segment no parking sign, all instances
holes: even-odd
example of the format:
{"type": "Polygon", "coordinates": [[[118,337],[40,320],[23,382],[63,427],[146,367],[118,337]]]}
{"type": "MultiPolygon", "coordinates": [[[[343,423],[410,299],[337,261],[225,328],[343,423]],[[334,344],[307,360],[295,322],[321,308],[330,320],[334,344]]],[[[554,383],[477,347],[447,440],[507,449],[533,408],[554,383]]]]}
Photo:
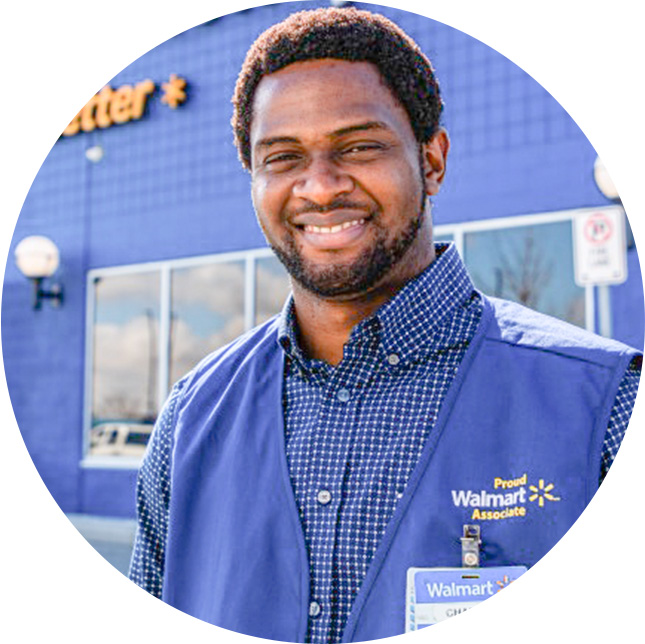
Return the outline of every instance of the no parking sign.
{"type": "Polygon", "coordinates": [[[611,208],[600,210],[586,211],[577,215],[574,220],[574,258],[575,280],[579,286],[618,284],[626,280],[627,274],[624,213],[621,208],[611,208]]]}

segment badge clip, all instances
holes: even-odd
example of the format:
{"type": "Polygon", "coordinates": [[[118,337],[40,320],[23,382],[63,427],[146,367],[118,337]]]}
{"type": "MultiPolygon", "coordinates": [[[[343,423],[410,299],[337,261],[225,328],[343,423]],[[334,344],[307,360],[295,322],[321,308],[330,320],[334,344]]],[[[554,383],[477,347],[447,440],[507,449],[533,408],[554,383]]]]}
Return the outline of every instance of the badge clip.
{"type": "Polygon", "coordinates": [[[462,552],[462,567],[469,568],[479,568],[480,561],[481,529],[479,525],[463,525],[463,537],[461,538],[462,552]]]}

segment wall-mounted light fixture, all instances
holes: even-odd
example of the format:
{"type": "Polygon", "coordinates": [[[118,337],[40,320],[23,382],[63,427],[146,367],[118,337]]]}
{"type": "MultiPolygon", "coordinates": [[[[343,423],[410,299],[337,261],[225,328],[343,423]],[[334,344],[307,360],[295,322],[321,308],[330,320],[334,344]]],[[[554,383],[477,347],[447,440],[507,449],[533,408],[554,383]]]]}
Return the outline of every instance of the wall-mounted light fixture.
{"type": "Polygon", "coordinates": [[[85,153],[86,159],[94,163],[99,163],[102,159],[104,155],[104,150],[102,146],[97,144],[90,147],[86,149],[85,153]]]}
{"type": "Polygon", "coordinates": [[[603,195],[612,201],[616,202],[620,202],[620,197],[612,179],[607,171],[605,166],[600,157],[597,157],[594,166],[594,179],[597,186],[603,195]]]}
{"type": "Polygon", "coordinates": [[[59,306],[63,300],[63,290],[61,285],[55,283],[47,290],[43,288],[43,280],[52,276],[59,264],[59,252],[57,247],[49,238],[42,236],[31,236],[24,238],[15,248],[15,261],[20,271],[34,283],[34,290],[33,309],[41,309],[43,299],[50,299],[53,306],[59,306]]]}

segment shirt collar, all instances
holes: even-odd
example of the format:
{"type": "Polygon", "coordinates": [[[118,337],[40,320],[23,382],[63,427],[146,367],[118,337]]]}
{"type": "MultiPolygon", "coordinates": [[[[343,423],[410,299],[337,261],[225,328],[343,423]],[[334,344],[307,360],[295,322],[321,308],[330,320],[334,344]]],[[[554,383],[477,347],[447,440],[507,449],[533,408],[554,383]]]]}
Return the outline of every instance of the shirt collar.
{"type": "Polygon", "coordinates": [[[472,300],[475,288],[454,244],[435,243],[436,260],[418,276],[406,284],[396,296],[380,308],[376,313],[381,329],[381,345],[388,354],[396,354],[400,360],[404,362],[416,356],[441,347],[436,344],[448,336],[440,330],[455,316],[457,309],[463,307],[472,300]]]}
{"type": "Polygon", "coordinates": [[[296,329],[295,310],[293,298],[293,294],[290,293],[284,305],[279,317],[278,334],[278,341],[284,351],[290,358],[298,360],[302,363],[306,360],[300,349],[297,337],[296,329]]]}
{"type": "MultiPolygon", "coordinates": [[[[396,354],[401,362],[405,362],[436,347],[437,338],[446,336],[438,331],[455,313],[457,308],[462,307],[472,299],[475,288],[454,244],[435,243],[436,260],[419,275],[410,281],[388,302],[378,309],[375,315],[362,321],[352,331],[348,344],[362,341],[365,337],[375,333],[379,334],[381,347],[388,355],[396,354]]],[[[278,330],[278,341],[288,356],[304,367],[309,363],[298,345],[293,297],[289,295],[281,313],[278,330]]]]}

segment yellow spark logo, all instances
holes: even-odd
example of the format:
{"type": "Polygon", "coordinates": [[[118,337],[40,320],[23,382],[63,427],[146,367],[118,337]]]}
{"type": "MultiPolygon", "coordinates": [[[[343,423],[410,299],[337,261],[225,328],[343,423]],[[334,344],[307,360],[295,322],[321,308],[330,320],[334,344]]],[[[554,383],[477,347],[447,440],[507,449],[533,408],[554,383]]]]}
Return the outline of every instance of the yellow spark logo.
{"type": "Polygon", "coordinates": [[[530,502],[537,500],[540,507],[544,507],[545,499],[551,501],[559,501],[560,497],[553,496],[551,492],[555,487],[553,483],[549,483],[546,487],[543,479],[539,479],[538,486],[529,485],[529,489],[533,494],[529,498],[530,502]]]}
{"type": "Polygon", "coordinates": [[[496,581],[496,586],[497,584],[498,588],[496,592],[500,592],[503,588],[507,587],[511,582],[511,581],[508,576],[509,575],[504,575],[502,580],[500,581],[496,581]]]}
{"type": "Polygon", "coordinates": [[[173,109],[186,101],[186,94],[184,90],[186,86],[186,81],[175,74],[171,74],[168,82],[162,83],[162,87],[164,94],[161,99],[161,101],[173,109]]]}

